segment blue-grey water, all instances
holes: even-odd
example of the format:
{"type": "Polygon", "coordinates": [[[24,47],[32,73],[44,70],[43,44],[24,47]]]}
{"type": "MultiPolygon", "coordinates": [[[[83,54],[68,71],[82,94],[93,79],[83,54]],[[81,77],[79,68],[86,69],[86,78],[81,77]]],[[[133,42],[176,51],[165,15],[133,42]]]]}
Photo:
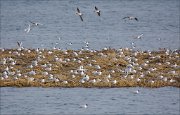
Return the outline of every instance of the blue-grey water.
{"type": "Polygon", "coordinates": [[[100,49],[106,47],[116,48],[127,47],[131,47],[131,43],[134,42],[136,46],[136,49],[149,50],[156,50],[159,48],[169,48],[173,50],[179,48],[180,41],[180,37],[179,33],[180,23],[179,19],[180,15],[180,0],[111,0],[44,0],[0,0],[1,5],[0,10],[1,23],[0,48],[17,48],[16,42],[19,41],[23,42],[23,46],[27,48],[52,48],[55,46],[62,49],[79,49],[86,45],[83,43],[88,40],[90,49],[100,49]],[[34,21],[43,24],[38,27],[34,27],[27,35],[23,30],[28,27],[29,21],[34,21]],[[83,23],[80,19],[79,16],[75,15],[76,9],[78,6],[83,14],[83,23]],[[128,16],[136,16],[139,20],[138,22],[134,20],[129,20],[125,21],[122,18],[128,16]],[[94,6],[97,6],[101,11],[101,16],[99,17],[95,14],[94,10],[94,6]],[[134,36],[141,35],[139,34],[143,34],[143,39],[134,39],[134,36]],[[67,44],[72,43],[72,46],[67,44]]]}
{"type": "Polygon", "coordinates": [[[19,88],[8,87],[4,88],[1,88],[0,105],[0,115],[7,114],[15,114],[19,115],[24,114],[62,114],[60,115],[67,114],[69,115],[74,114],[78,115],[85,114],[138,114],[136,115],[143,114],[153,114],[151,115],[157,114],[168,115],[175,114],[180,115],[180,89],[172,87],[156,88],[138,88],[140,87],[132,88],[104,88],[100,89],[96,88],[19,88]],[[88,104],[88,108],[82,108],[79,106],[84,104],[88,104]],[[141,93],[135,94],[131,93],[139,89],[141,93]]]}

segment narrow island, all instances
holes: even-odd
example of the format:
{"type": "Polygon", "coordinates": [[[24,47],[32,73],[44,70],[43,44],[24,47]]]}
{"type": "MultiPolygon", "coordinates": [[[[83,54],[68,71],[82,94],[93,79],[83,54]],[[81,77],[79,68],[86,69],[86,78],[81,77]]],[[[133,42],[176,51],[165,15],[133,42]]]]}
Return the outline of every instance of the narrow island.
{"type": "Polygon", "coordinates": [[[162,87],[167,86],[180,87],[180,61],[179,59],[180,55],[179,50],[172,51],[168,49],[163,49],[156,51],[136,51],[132,49],[128,48],[118,48],[120,49],[105,48],[101,50],[87,50],[83,49],[79,50],[43,49],[35,49],[20,48],[16,49],[0,49],[0,86],[3,87],[84,87],[88,88],[95,87],[100,88],[123,87],[162,87]]]}

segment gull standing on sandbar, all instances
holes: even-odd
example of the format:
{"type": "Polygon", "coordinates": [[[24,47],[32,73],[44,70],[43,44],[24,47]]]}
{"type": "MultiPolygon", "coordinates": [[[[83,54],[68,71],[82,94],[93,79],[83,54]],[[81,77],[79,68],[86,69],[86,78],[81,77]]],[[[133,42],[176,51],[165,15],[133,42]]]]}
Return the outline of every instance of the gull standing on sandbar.
{"type": "Polygon", "coordinates": [[[96,12],[99,17],[100,15],[100,11],[95,5],[95,11],[93,12],[96,12]]]}
{"type": "Polygon", "coordinates": [[[124,19],[128,18],[130,20],[134,20],[138,21],[139,20],[135,17],[131,16],[128,16],[123,18],[124,19]]]}
{"type": "Polygon", "coordinates": [[[82,15],[83,15],[80,11],[78,7],[77,6],[77,10],[76,14],[80,17],[81,21],[83,21],[82,15]]]}

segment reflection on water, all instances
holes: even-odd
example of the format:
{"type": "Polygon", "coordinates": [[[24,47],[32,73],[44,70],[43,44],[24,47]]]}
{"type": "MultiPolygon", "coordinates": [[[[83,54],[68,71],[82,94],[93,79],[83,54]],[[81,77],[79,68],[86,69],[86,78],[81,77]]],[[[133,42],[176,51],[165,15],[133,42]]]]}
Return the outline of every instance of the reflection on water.
{"type": "Polygon", "coordinates": [[[138,88],[140,87],[132,88],[104,88],[100,89],[96,88],[32,88],[17,88],[5,87],[1,89],[1,114],[28,114],[26,113],[33,114],[74,114],[125,114],[123,113],[130,114],[179,114],[179,106],[180,102],[179,93],[179,88],[167,87],[150,89],[152,88],[138,88]],[[87,108],[82,108],[79,106],[85,104],[89,104],[87,108]],[[137,94],[134,94],[133,92],[139,89],[141,91],[137,94]]]}

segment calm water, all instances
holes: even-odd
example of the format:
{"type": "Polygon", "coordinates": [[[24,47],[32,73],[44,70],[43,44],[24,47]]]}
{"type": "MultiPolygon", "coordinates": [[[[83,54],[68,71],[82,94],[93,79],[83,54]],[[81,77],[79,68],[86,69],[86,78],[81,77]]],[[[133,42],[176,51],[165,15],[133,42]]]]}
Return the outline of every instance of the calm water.
{"type": "Polygon", "coordinates": [[[107,89],[85,88],[14,88],[8,87],[6,88],[1,88],[1,105],[0,103],[1,114],[60,114],[117,114],[164,114],[168,115],[172,114],[180,114],[180,88],[167,87],[154,89],[144,88],[111,88],[107,89]],[[80,108],[80,105],[84,104],[88,104],[88,108],[80,108]],[[132,92],[138,90],[136,89],[140,89],[140,94],[133,94],[132,92]]]}
{"type": "Polygon", "coordinates": [[[131,47],[131,43],[134,42],[137,49],[146,50],[155,50],[159,48],[163,48],[178,49],[180,41],[179,38],[179,32],[180,24],[179,20],[180,12],[179,13],[180,4],[179,0],[147,0],[149,1],[141,0],[71,0],[4,0],[0,0],[1,4],[1,11],[0,15],[1,19],[1,33],[0,37],[1,39],[0,47],[5,48],[16,48],[16,41],[22,41],[24,46],[28,48],[52,48],[56,45],[58,48],[79,49],[84,46],[84,42],[88,41],[91,49],[100,49],[106,47],[118,48],[125,47],[131,47]],[[42,23],[43,25],[33,29],[27,34],[23,31],[28,25],[29,21],[33,21],[42,23]],[[126,16],[136,16],[139,20],[138,22],[134,21],[124,21],[122,18],[126,16]],[[76,9],[78,6],[83,14],[84,22],[81,22],[80,18],[75,15],[76,9]],[[95,4],[101,11],[102,14],[100,18],[93,12],[95,4]],[[132,37],[141,34],[142,32],[144,35],[142,40],[137,40],[132,37]],[[72,44],[71,46],[67,45],[71,42],[72,44]],[[62,38],[59,41],[58,38],[62,38]]]}

